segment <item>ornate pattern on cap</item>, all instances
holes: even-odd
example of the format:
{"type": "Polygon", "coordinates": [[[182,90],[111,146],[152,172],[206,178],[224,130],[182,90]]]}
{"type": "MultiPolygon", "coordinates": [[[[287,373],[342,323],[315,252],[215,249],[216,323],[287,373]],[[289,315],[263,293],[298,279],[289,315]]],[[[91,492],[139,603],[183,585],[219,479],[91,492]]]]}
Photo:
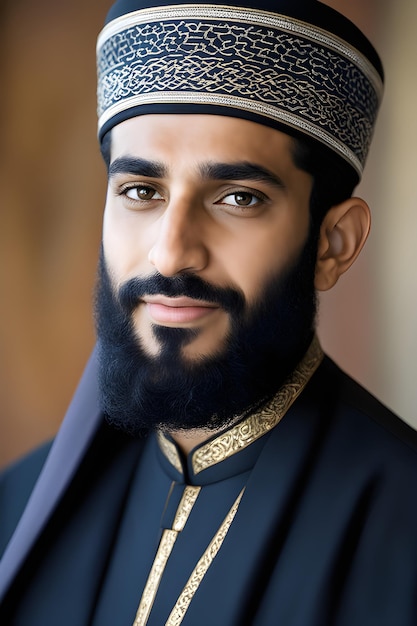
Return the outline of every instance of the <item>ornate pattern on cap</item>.
{"type": "Polygon", "coordinates": [[[109,129],[113,117],[125,111],[145,105],[203,104],[238,112],[249,114],[250,118],[290,127],[320,141],[345,159],[361,175],[371,139],[383,88],[379,74],[363,54],[331,33],[291,17],[254,9],[209,5],[180,5],[142,9],[122,16],[109,23],[100,34],[97,45],[99,134],[109,129]]]}

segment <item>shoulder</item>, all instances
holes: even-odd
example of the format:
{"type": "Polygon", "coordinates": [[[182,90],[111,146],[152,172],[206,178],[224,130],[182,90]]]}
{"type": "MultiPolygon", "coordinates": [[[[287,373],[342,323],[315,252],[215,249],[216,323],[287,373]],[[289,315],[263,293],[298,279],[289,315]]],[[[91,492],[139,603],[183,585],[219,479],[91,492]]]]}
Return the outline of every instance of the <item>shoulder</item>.
{"type": "Polygon", "coordinates": [[[356,465],[364,464],[369,468],[383,472],[385,467],[392,474],[402,473],[405,479],[408,473],[415,481],[417,477],[417,431],[392,412],[362,386],[345,373],[330,358],[326,357],[309,384],[306,396],[308,402],[320,407],[320,412],[327,425],[327,436],[332,440],[342,457],[348,453],[356,465]]]}
{"type": "Polygon", "coordinates": [[[322,374],[330,387],[329,398],[336,406],[338,411],[349,415],[355,426],[359,422],[370,435],[377,437],[381,441],[399,448],[409,448],[411,454],[417,454],[417,431],[409,425],[384,405],[360,384],[344,372],[329,358],[325,357],[322,367],[322,374]]]}
{"type": "Polygon", "coordinates": [[[9,540],[24,509],[35,484],[41,471],[51,446],[51,441],[37,448],[22,458],[5,469],[0,475],[0,508],[1,512],[0,533],[0,554],[2,554],[6,545],[9,540]]]}

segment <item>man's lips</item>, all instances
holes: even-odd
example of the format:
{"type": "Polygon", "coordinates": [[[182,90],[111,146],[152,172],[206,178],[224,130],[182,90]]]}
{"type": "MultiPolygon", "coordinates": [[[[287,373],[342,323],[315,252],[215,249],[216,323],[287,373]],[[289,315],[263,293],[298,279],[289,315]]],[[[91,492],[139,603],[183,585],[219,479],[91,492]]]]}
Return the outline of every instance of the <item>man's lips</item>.
{"type": "Polygon", "coordinates": [[[146,296],[142,299],[145,304],[149,314],[153,321],[163,324],[184,324],[196,321],[211,314],[220,308],[215,304],[182,296],[180,297],[152,296],[146,296]]]}

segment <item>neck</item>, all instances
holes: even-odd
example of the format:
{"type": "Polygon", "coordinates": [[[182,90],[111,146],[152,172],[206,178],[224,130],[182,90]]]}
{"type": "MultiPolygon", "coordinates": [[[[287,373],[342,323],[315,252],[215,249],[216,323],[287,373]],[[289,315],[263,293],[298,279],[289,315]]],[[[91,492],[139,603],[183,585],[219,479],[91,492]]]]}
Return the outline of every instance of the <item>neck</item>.
{"type": "Polygon", "coordinates": [[[244,414],[241,414],[232,419],[221,427],[216,429],[204,428],[186,429],[174,431],[169,431],[169,434],[172,438],[183,454],[187,455],[197,446],[214,437],[221,432],[239,422],[243,418],[244,414]]]}
{"type": "Polygon", "coordinates": [[[177,445],[183,454],[187,456],[195,447],[201,444],[214,435],[215,431],[204,429],[192,429],[190,430],[171,431],[169,434],[177,445]]]}

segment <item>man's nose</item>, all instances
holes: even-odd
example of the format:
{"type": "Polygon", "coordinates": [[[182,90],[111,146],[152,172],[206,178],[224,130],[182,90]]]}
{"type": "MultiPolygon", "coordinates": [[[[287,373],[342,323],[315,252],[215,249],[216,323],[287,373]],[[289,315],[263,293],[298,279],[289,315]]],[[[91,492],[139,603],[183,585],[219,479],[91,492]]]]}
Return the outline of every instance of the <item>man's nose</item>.
{"type": "Polygon", "coordinates": [[[157,230],[154,242],[147,258],[159,273],[165,276],[173,276],[185,271],[196,272],[203,270],[207,265],[209,256],[208,249],[204,240],[204,209],[192,205],[190,202],[178,201],[171,201],[156,225],[157,230]]]}

